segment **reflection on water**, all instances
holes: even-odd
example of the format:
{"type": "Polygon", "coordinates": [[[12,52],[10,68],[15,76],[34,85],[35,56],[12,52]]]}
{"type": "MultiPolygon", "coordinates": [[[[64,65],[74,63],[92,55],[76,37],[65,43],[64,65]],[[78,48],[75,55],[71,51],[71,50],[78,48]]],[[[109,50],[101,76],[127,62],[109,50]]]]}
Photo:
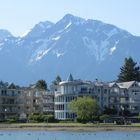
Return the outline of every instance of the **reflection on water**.
{"type": "Polygon", "coordinates": [[[140,133],[138,132],[117,132],[113,131],[99,132],[73,132],[51,131],[17,131],[0,131],[0,140],[140,140],[140,133]]]}

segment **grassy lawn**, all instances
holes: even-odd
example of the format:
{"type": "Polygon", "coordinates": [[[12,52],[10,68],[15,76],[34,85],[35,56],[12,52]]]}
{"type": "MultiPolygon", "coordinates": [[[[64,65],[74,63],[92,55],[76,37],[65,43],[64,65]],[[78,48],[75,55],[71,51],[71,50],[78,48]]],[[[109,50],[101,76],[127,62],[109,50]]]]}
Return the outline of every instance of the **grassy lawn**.
{"type": "Polygon", "coordinates": [[[127,127],[132,126],[140,127],[140,123],[133,123],[130,125],[118,125],[111,123],[96,123],[98,124],[90,123],[85,123],[87,124],[80,123],[76,123],[64,122],[60,122],[58,123],[9,123],[11,124],[5,123],[0,123],[0,125],[12,126],[15,127],[13,126],[18,127],[62,127],[60,126],[65,127],[90,127],[94,126],[92,127],[97,126],[97,127],[106,126],[113,126],[111,127],[116,126],[129,126],[127,127]]]}
{"type": "Polygon", "coordinates": [[[140,123],[132,123],[131,126],[139,126],[140,128],[140,123]]]}

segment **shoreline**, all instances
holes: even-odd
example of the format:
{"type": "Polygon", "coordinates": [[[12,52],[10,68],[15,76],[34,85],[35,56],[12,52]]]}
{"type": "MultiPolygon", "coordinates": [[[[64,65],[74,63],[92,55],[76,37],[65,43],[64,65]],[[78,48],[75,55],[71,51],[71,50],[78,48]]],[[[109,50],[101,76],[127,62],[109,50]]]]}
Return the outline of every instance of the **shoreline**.
{"type": "Polygon", "coordinates": [[[99,126],[98,125],[96,126],[59,126],[61,125],[53,126],[42,125],[36,126],[26,125],[4,124],[0,124],[0,131],[68,131],[83,132],[83,131],[86,132],[104,131],[140,131],[140,126],[122,126],[124,125],[120,126],[121,125],[117,126],[118,125],[114,126],[101,126],[103,125],[99,126]]]}

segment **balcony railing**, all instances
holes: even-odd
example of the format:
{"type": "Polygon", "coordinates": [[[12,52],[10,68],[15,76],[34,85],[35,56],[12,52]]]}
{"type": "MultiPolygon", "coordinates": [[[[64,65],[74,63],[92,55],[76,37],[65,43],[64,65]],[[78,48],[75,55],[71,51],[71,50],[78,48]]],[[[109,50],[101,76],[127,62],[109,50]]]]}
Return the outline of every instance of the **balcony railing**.
{"type": "Polygon", "coordinates": [[[4,111],[6,110],[0,110],[0,113],[6,114],[11,113],[18,113],[18,110],[10,110],[4,111]]]}
{"type": "Polygon", "coordinates": [[[125,97],[127,97],[130,96],[126,93],[120,93],[112,92],[108,95],[111,96],[125,97]]]}

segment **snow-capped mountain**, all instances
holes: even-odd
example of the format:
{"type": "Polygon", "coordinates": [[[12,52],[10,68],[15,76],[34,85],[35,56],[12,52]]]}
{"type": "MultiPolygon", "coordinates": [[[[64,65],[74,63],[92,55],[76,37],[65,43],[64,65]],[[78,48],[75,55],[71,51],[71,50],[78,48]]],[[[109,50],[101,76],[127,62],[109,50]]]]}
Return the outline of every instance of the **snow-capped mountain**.
{"type": "Polygon", "coordinates": [[[19,84],[28,84],[34,82],[39,79],[44,79],[49,82],[53,80],[59,73],[65,79],[69,73],[72,73],[75,77],[84,79],[93,80],[96,78],[108,81],[116,79],[120,68],[123,63],[125,57],[132,56],[134,60],[140,63],[139,57],[140,45],[140,37],[134,36],[128,32],[117,27],[113,25],[107,24],[100,21],[89,19],[88,20],[68,14],[56,23],[53,23],[48,21],[39,23],[20,37],[17,38],[12,36],[9,32],[1,32],[6,30],[0,30],[0,63],[1,67],[0,72],[1,72],[0,79],[7,81],[11,81],[15,82],[19,84]]]}

